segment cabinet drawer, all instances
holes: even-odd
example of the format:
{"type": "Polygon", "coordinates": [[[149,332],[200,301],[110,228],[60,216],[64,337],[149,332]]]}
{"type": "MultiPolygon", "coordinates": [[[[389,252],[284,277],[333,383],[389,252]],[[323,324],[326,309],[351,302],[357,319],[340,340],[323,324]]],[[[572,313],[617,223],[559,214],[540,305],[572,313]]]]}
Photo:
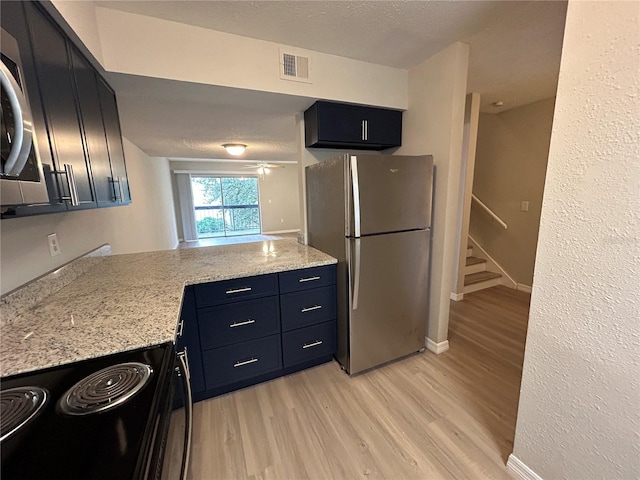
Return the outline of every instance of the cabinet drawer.
{"type": "Polygon", "coordinates": [[[334,284],[330,286],[299,292],[286,294],[280,296],[281,316],[282,330],[286,331],[335,319],[336,315],[336,288],[334,284]]]}
{"type": "Polygon", "coordinates": [[[280,293],[287,293],[315,288],[335,284],[336,280],[335,265],[322,266],[280,273],[279,277],[280,293]]]}
{"type": "Polygon", "coordinates": [[[272,295],[276,295],[278,291],[277,274],[268,274],[259,276],[227,280],[216,282],[195,285],[196,303],[199,308],[227,303],[246,299],[255,298],[272,295]]]}
{"type": "Polygon", "coordinates": [[[241,342],[279,333],[279,296],[274,296],[261,299],[251,300],[201,309],[198,309],[198,322],[200,330],[200,340],[202,349],[209,349],[241,342]]]}
{"type": "Polygon", "coordinates": [[[206,387],[210,389],[243,380],[277,370],[282,367],[280,334],[206,351],[202,353],[206,387]]]}
{"type": "Polygon", "coordinates": [[[284,333],[282,341],[283,345],[283,361],[285,367],[301,363],[333,354],[336,348],[336,322],[332,321],[284,333]]]}

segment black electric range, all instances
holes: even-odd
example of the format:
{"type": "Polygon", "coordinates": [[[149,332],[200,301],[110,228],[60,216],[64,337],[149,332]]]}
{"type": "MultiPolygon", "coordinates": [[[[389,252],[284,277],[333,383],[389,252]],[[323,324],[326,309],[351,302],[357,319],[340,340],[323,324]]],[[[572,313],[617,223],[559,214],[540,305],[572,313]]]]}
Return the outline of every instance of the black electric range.
{"type": "Polygon", "coordinates": [[[0,379],[1,465],[0,477],[4,480],[31,478],[36,479],[56,478],[69,480],[144,479],[158,478],[161,470],[175,379],[174,371],[175,353],[173,343],[106,356],[0,379]]]}

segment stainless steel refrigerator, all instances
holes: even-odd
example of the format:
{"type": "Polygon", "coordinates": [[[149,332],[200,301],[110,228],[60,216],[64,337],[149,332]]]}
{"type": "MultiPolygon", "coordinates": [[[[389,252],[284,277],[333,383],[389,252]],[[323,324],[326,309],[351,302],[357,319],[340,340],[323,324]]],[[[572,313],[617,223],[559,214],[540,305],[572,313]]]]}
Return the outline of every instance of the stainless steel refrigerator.
{"type": "Polygon", "coordinates": [[[349,374],[354,374],[423,349],[428,315],[428,294],[431,211],[433,176],[433,160],[430,156],[343,155],[306,168],[308,244],[338,258],[337,275],[337,319],[338,341],[336,357],[349,374]]]}

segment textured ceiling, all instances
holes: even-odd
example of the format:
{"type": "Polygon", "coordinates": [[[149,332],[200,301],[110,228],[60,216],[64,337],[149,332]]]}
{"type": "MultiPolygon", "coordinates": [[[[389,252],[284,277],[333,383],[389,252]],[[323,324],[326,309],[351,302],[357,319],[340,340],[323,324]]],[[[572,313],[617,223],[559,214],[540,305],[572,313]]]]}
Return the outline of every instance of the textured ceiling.
{"type": "MultiPolygon", "coordinates": [[[[467,91],[482,93],[481,111],[495,113],[555,95],[562,43],[566,5],[564,1],[319,1],[99,1],[96,5],[140,14],[388,66],[409,69],[455,41],[470,43],[471,49],[467,91]],[[498,110],[490,105],[498,99],[506,105],[498,110]]],[[[300,99],[289,97],[281,104],[273,94],[237,92],[233,90],[113,75],[118,97],[128,103],[120,108],[125,134],[148,153],[161,156],[204,157],[215,155],[212,147],[231,139],[253,145],[252,157],[258,160],[295,159],[296,135],[293,114],[300,111],[300,99]],[[168,118],[199,118],[201,132],[192,131],[191,122],[164,122],[168,118]],[[180,105],[171,99],[184,97],[193,100],[180,105]],[[258,106],[244,102],[247,97],[258,106]]]]}
{"type": "Polygon", "coordinates": [[[467,1],[317,1],[96,1],[97,5],[245,36],[399,68],[410,68],[457,40],[479,31],[498,16],[517,7],[513,2],[467,1]]]}
{"type": "Polygon", "coordinates": [[[295,124],[295,115],[309,107],[312,101],[307,98],[146,77],[120,74],[109,74],[109,81],[117,92],[119,109],[124,135],[145,151],[148,155],[174,158],[221,159],[235,159],[220,146],[224,143],[244,143],[249,146],[242,158],[263,161],[295,161],[297,157],[297,132],[295,124]]]}

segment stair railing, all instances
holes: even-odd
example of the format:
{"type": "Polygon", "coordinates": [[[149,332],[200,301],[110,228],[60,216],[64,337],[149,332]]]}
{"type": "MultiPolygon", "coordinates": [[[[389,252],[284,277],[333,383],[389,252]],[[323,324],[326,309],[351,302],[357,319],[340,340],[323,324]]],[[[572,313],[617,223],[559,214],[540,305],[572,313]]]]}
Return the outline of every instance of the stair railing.
{"type": "Polygon", "coordinates": [[[472,192],[472,200],[473,200],[478,203],[478,205],[482,207],[495,221],[505,229],[507,229],[508,225],[495,213],[485,204],[474,194],[472,192]]]}

